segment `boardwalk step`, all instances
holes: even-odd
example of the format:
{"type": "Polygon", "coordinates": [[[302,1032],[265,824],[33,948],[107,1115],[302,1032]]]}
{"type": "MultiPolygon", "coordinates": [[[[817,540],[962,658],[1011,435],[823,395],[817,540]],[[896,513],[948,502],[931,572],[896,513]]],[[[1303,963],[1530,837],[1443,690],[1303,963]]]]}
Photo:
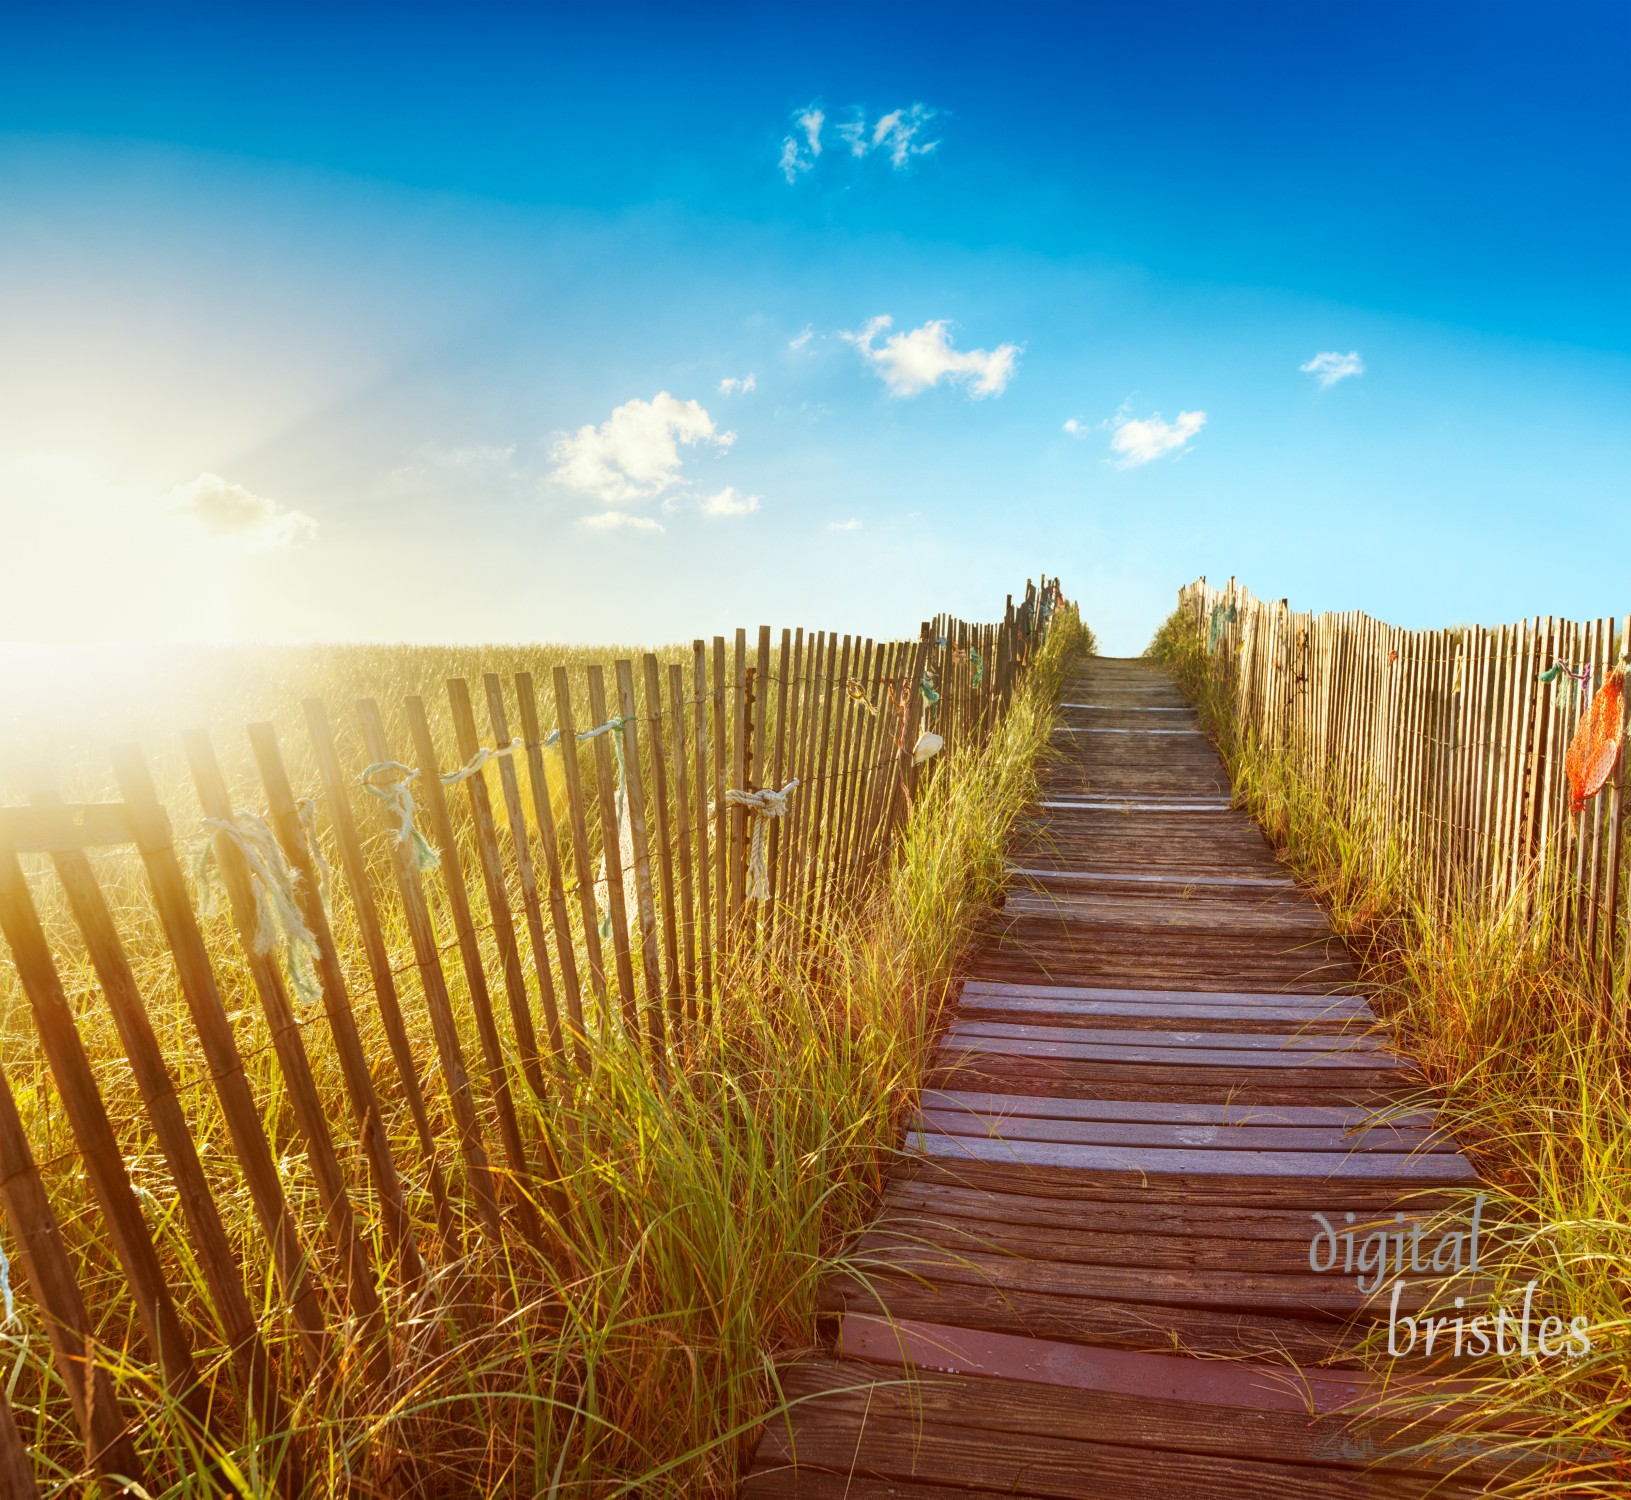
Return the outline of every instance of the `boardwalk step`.
{"type": "Polygon", "coordinates": [[[1366,1442],[1346,1439],[1343,1419],[1100,1389],[1090,1393],[1040,1382],[960,1374],[928,1375],[913,1383],[881,1376],[877,1365],[857,1360],[805,1365],[787,1385],[787,1396],[803,1401],[796,1433],[784,1422],[769,1425],[746,1496],[857,1493],[771,1487],[774,1468],[793,1462],[852,1479],[905,1480],[1005,1494],[1066,1497],[1135,1494],[1148,1500],[1190,1500],[1201,1494],[1221,1500],[1261,1500],[1266,1492],[1317,1500],[1352,1497],[1361,1470],[1367,1497],[1461,1496],[1480,1491],[1460,1481],[1438,1484],[1401,1461],[1384,1469],[1374,1462],[1390,1433],[1366,1442]],[[1019,1440],[1000,1445],[990,1439],[997,1433],[1019,1440]]]}
{"type": "Polygon", "coordinates": [[[1111,1100],[1084,1100],[937,1089],[926,1089],[921,1098],[922,1108],[941,1112],[966,1111],[976,1114],[1043,1119],[1154,1122],[1158,1123],[1309,1128],[1320,1127],[1354,1133],[1375,1129],[1432,1129],[1435,1121],[1426,1111],[1392,1111],[1384,1113],[1364,1108],[1335,1106],[1246,1105],[1229,1102],[1187,1103],[1111,1100]]]}
{"type": "Polygon", "coordinates": [[[1297,889],[1293,880],[1259,876],[1223,876],[1186,873],[1157,873],[1138,871],[1061,869],[1016,865],[1010,867],[1010,873],[1018,877],[1047,882],[1124,884],[1141,885],[1145,884],[1181,887],[1260,888],[1265,890],[1288,891],[1297,889]]]}
{"type": "Polygon", "coordinates": [[[1312,1069],[1403,1069],[1408,1065],[1390,1054],[1345,1037],[1266,1036],[1250,1033],[1165,1033],[1149,1031],[1100,1033],[1088,1028],[1012,1027],[984,1030],[997,1024],[972,1022],[954,1027],[946,1043],[948,1052],[983,1052],[1003,1055],[1119,1063],[1237,1069],[1258,1067],[1312,1069]],[[1247,1044],[1260,1042],[1271,1043],[1263,1048],[1247,1044]],[[1042,1034],[1008,1035],[1003,1031],[1042,1034]]]}
{"type": "Polygon", "coordinates": [[[917,1128],[947,1134],[1011,1141],[1023,1140],[1075,1144],[1139,1145],[1192,1148],[1219,1148],[1285,1151],[1407,1153],[1456,1150],[1453,1141],[1429,1131],[1383,1125],[1352,1133],[1338,1126],[1273,1126],[1262,1124],[1205,1124],[1147,1121],[1064,1120],[1054,1116],[1025,1116],[977,1113],[966,1110],[938,1110],[925,1107],[919,1114],[917,1128]]]}
{"type": "Polygon", "coordinates": [[[1096,1173],[1125,1172],[1151,1176],[1221,1176],[1245,1178],[1292,1178],[1333,1183],[1359,1179],[1420,1183],[1473,1183],[1477,1175],[1463,1156],[1453,1153],[1382,1154],[1343,1150],[1307,1150],[1090,1145],[1010,1139],[995,1140],[913,1129],[907,1134],[906,1149],[946,1161],[966,1161],[1096,1173]]]}

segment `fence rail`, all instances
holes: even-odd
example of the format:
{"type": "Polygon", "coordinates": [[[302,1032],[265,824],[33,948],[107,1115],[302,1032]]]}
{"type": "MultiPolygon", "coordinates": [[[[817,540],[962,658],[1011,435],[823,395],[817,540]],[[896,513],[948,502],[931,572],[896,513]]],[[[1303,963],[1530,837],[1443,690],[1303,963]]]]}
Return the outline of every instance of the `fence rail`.
{"type": "Polygon", "coordinates": [[[1397,841],[1424,900],[1442,904],[1467,901],[1529,917],[1544,913],[1558,938],[1595,976],[1605,992],[1624,992],[1628,970],[1623,834],[1624,812],[1623,716],[1619,680],[1631,641],[1631,617],[1577,622],[1542,616],[1508,625],[1409,632],[1355,612],[1316,615],[1258,600],[1233,580],[1218,590],[1201,579],[1180,591],[1180,610],[1205,640],[1215,671],[1223,674],[1243,728],[1264,748],[1291,752],[1304,772],[1354,807],[1364,806],[1374,838],[1397,841]],[[1597,788],[1581,758],[1589,739],[1602,749],[1597,788]],[[1575,745],[1575,784],[1571,785],[1570,748],[1575,745]]]}
{"type": "MultiPolygon", "coordinates": [[[[142,1456],[108,1370],[108,1299],[127,1298],[149,1360],[206,1450],[231,1451],[234,1430],[290,1435],[289,1394],[350,1364],[383,1389],[398,1362],[435,1351],[505,1305],[504,1257],[559,1254],[573,1215],[543,1104],[608,1046],[638,1049],[655,1075],[682,1065],[694,1029],[714,1023],[734,965],[798,954],[813,932],[860,900],[891,850],[938,747],[980,743],[1000,721],[1058,596],[1046,579],[992,625],[939,617],[914,640],[883,643],[804,630],[694,642],[689,666],[648,656],[588,668],[586,701],[557,666],[545,693],[529,672],[446,682],[454,745],[440,742],[422,698],[401,704],[409,742],[392,741],[379,703],[362,698],[345,713],[308,699],[299,765],[316,771],[303,797],[270,723],[245,726],[260,785],[233,796],[209,734],[182,739],[203,835],[175,827],[141,747],[113,752],[118,802],[69,804],[45,787],[24,806],[0,807],[0,923],[33,1026],[10,1014],[0,1085],[0,1205],[29,1320],[47,1334],[91,1472],[142,1482],[142,1456]],[[180,1221],[213,1328],[175,1294],[185,1280],[143,1206],[180,1221]],[[55,1206],[64,1154],[83,1169],[95,1210],[55,1206]],[[249,1201],[258,1240],[223,1206],[223,1151],[231,1195],[249,1201]],[[132,1118],[162,1164],[133,1166],[132,1118]],[[147,911],[162,935],[163,984],[151,964],[161,938],[133,927],[147,911]],[[87,1283],[83,1271],[105,1245],[117,1267],[87,1283]],[[110,1018],[117,1038],[95,1055],[85,1036],[110,1018]],[[204,1366],[201,1338],[227,1355],[204,1366]]],[[[0,1381],[0,1489],[21,1496],[31,1463],[0,1381]]],[[[279,1481],[291,1497],[303,1491],[306,1458],[292,1433],[279,1481]]]]}

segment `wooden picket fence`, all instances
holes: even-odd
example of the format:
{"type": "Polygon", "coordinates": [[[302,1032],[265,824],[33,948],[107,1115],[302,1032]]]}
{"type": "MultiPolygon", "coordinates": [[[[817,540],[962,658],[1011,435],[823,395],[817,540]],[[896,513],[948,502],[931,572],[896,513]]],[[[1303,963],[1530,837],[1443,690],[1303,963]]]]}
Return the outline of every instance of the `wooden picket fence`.
{"type": "MultiPolygon", "coordinates": [[[[735,964],[797,954],[812,932],[865,897],[894,845],[918,787],[936,771],[933,744],[977,745],[998,725],[1060,594],[1046,579],[992,625],[939,617],[914,640],[885,643],[805,630],[695,642],[689,666],[646,657],[588,668],[586,703],[556,666],[548,702],[529,673],[446,683],[456,745],[439,744],[424,700],[401,704],[411,744],[391,742],[379,703],[303,703],[307,742],[289,762],[270,723],[246,726],[260,785],[232,796],[209,735],[185,734],[185,755],[208,832],[178,831],[140,746],[112,752],[119,801],[67,804],[49,790],[0,811],[0,919],[38,1051],[19,1053],[15,1021],[0,1076],[0,1205],[23,1317],[46,1333],[92,1472],[142,1483],[142,1459],[97,1338],[109,1281],[87,1290],[49,1185],[12,1087],[19,1072],[54,1098],[30,1118],[63,1118],[101,1222],[73,1230],[110,1248],[150,1362],[208,1450],[231,1451],[234,1424],[288,1434],[288,1391],[359,1361],[376,1383],[403,1352],[382,1336],[385,1296],[429,1298],[424,1337],[432,1351],[506,1300],[503,1277],[467,1284],[521,1245],[548,1256],[572,1213],[541,1112],[524,1106],[607,1046],[638,1048],[655,1074],[681,1066],[694,1029],[712,1024],[735,964]],[[177,1272],[156,1242],[106,1098],[110,1068],[86,1050],[84,1019],[100,1003],[109,1009],[124,1056],[115,1070],[157,1148],[227,1359],[207,1377],[176,1294],[177,1272]],[[163,930],[168,994],[146,993],[125,916],[145,904],[163,930]],[[212,851],[239,951],[228,956],[183,851],[200,841],[212,851]],[[217,1199],[222,1145],[261,1232],[259,1266],[217,1199]],[[207,1172],[182,1071],[207,1081],[220,1122],[207,1172]],[[283,1108],[301,1149],[278,1157],[265,1122],[283,1108]],[[316,1075],[338,1069],[349,1113],[330,1117],[316,1075]],[[87,996],[64,982],[65,945],[96,975],[87,996]],[[188,1067],[177,1061],[177,991],[190,1021],[188,1067]],[[435,1046],[414,1048],[409,1021],[427,1015],[435,1046]],[[231,1008],[244,970],[259,1007],[231,1008]],[[317,772],[298,796],[290,764],[317,772]],[[450,1118],[457,1159],[432,1122],[450,1118]],[[359,1021],[388,1044],[370,1056],[359,1021]]],[[[0,1493],[38,1494],[31,1462],[0,1381],[0,1493]]],[[[285,1494],[303,1490],[301,1442],[293,1436],[280,1472],[285,1494]]]]}
{"type": "Polygon", "coordinates": [[[1607,993],[1627,985],[1626,903],[1622,865],[1624,757],[1581,813],[1573,815],[1564,759],[1581,716],[1631,646],[1631,618],[1575,622],[1544,616],[1504,626],[1409,631],[1354,612],[1315,615],[1258,600],[1232,579],[1220,590],[1202,579],[1180,590],[1180,604],[1228,682],[1240,722],[1262,747],[1290,751],[1303,772],[1352,808],[1364,808],[1375,839],[1395,841],[1422,899],[1443,907],[1468,901],[1527,920],[1543,913],[1553,936],[1582,961],[1607,993]]]}

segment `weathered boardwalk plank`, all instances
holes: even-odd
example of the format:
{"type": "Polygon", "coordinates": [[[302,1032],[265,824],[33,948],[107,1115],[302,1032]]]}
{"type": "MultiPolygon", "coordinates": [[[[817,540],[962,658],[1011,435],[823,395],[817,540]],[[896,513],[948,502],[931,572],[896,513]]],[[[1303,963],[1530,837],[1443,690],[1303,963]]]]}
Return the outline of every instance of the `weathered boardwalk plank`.
{"type": "MultiPolygon", "coordinates": [[[[1455,1201],[1476,1179],[1422,1102],[1420,1078],[1396,1052],[1362,992],[1352,957],[1230,799],[1226,772],[1171,683],[1143,663],[1093,660],[1071,685],[1039,807],[1014,839],[1010,896],[987,933],[878,1215],[820,1301],[839,1321],[836,1349],[783,1371],[791,1410],[767,1426],[744,1492],[749,1498],[975,1500],[983,1496],[1316,1497],[1478,1495],[1501,1478],[1499,1461],[1461,1444],[1453,1476],[1412,1449],[1416,1438],[1365,1412],[1374,1380],[1346,1357],[1356,1333],[1386,1312],[1347,1275],[1315,1274],[1308,1263],[1316,1210],[1365,1232],[1455,1201]]],[[[1406,1286],[1399,1307],[1419,1309],[1422,1289],[1406,1286]]]]}

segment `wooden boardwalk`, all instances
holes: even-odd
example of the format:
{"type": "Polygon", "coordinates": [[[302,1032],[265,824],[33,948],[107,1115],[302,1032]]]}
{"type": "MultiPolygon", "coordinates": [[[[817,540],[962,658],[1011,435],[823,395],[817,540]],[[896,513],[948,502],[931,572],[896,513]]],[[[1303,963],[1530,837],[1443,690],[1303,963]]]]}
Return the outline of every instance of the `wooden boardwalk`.
{"type": "Polygon", "coordinates": [[[1015,841],[1010,897],[966,984],[902,1159],[850,1274],[824,1287],[823,1308],[837,1316],[836,1355],[783,1371],[794,1408],[764,1432],[744,1496],[819,1499],[976,1500],[982,1496],[1300,1497],[1481,1493],[1493,1471],[1475,1467],[1449,1481],[1416,1458],[1384,1456],[1405,1441],[1386,1421],[1354,1421],[1372,1380],[1341,1353],[1374,1310],[1351,1276],[1309,1269],[1313,1214],[1392,1224],[1474,1181],[1471,1168],[1421,1112],[1396,1116],[1419,1082],[1379,1035],[1350,956],[1244,814],[1230,809],[1225,768],[1170,681],[1143,662],[1092,659],[1067,688],[1059,761],[1046,770],[1040,808],[1015,841]]]}

